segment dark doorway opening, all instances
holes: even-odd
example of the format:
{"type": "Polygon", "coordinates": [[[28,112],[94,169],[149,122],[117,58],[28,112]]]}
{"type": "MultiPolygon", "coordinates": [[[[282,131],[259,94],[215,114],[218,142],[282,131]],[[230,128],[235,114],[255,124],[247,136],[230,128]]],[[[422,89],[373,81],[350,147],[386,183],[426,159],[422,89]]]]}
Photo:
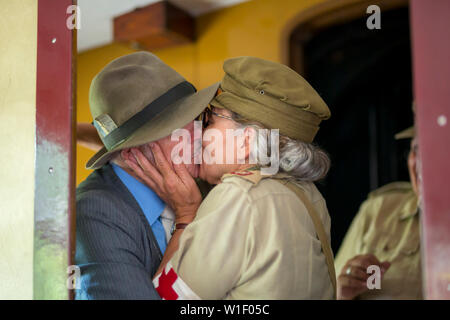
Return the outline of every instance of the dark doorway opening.
{"type": "Polygon", "coordinates": [[[395,141],[394,134],[413,124],[410,37],[408,7],[381,12],[381,30],[369,30],[366,26],[367,15],[363,12],[361,17],[342,24],[316,30],[299,26],[291,35],[291,47],[296,46],[297,50],[291,50],[291,61],[298,59],[292,65],[301,67],[300,71],[311,84],[319,92],[330,108],[333,117],[323,123],[315,141],[319,145],[329,152],[332,162],[330,173],[318,186],[326,200],[332,220],[332,249],[336,253],[361,203],[366,199],[369,192],[390,182],[409,180],[406,162],[409,148],[409,141],[395,141]],[[301,46],[301,54],[295,54],[301,46]]]}

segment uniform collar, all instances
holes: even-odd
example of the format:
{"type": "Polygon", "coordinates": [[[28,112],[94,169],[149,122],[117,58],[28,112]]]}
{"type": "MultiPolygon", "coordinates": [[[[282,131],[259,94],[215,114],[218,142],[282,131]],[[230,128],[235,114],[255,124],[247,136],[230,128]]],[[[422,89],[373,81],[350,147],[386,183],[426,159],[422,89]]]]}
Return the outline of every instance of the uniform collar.
{"type": "Polygon", "coordinates": [[[413,191],[412,190],[410,195],[408,195],[403,204],[400,211],[400,215],[399,220],[404,220],[414,216],[418,214],[419,203],[419,199],[413,191]]]}
{"type": "Polygon", "coordinates": [[[232,177],[234,176],[239,177],[252,183],[253,184],[258,184],[261,180],[265,178],[280,179],[285,179],[290,178],[290,176],[284,173],[280,173],[280,172],[274,175],[265,175],[261,174],[261,171],[259,167],[252,167],[242,171],[232,172],[225,174],[221,177],[221,181],[223,182],[226,178],[232,177]]]}
{"type": "Polygon", "coordinates": [[[154,191],[144,184],[139,181],[124,170],[120,167],[113,163],[111,163],[112,168],[116,174],[122,182],[127,188],[136,200],[141,208],[149,223],[151,225],[158,219],[163,212],[166,205],[158,196],[154,191]]]}

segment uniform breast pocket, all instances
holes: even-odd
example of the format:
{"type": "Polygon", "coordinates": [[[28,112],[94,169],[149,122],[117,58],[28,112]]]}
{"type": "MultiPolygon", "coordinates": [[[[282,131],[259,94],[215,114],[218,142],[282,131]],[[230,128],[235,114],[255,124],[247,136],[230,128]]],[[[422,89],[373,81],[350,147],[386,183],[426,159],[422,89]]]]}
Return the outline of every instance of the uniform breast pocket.
{"type": "Polygon", "coordinates": [[[411,256],[418,253],[420,248],[420,238],[415,236],[414,236],[407,239],[406,240],[402,245],[400,249],[401,254],[407,256],[411,256]]]}
{"type": "Polygon", "coordinates": [[[362,248],[361,252],[364,254],[373,254],[379,259],[383,259],[389,252],[389,245],[390,239],[389,235],[382,232],[369,232],[362,238],[362,248]]]}

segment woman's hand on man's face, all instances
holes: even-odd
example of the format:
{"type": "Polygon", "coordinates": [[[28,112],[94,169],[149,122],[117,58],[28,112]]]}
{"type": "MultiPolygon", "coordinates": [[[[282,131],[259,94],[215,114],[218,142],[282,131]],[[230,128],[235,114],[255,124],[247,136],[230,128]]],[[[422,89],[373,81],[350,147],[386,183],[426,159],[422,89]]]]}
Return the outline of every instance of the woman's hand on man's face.
{"type": "Polygon", "coordinates": [[[173,169],[168,161],[165,157],[160,147],[157,143],[152,143],[151,146],[155,162],[154,166],[138,148],[131,148],[131,150],[137,162],[124,159],[127,165],[131,168],[138,178],[145,182],[164,201],[175,211],[176,217],[176,223],[190,223],[195,217],[198,208],[202,200],[200,191],[195,181],[189,173],[183,163],[177,165],[173,163],[173,169]]]}

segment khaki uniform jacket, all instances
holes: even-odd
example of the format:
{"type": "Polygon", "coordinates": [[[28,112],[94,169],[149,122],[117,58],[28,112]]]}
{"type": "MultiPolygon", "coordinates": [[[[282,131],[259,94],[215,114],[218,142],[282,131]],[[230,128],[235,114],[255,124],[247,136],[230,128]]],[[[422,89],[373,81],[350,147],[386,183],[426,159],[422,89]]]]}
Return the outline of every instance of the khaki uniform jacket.
{"type": "MultiPolygon", "coordinates": [[[[262,179],[258,171],[245,171],[247,172],[226,175],[222,178],[222,182],[212,189],[199,208],[195,220],[187,226],[180,239],[179,248],[170,262],[177,275],[200,299],[334,299],[334,291],[329,275],[325,258],[312,221],[305,207],[295,193],[274,179],[262,179]]],[[[313,183],[303,183],[302,187],[318,213],[326,231],[328,241],[330,237],[330,220],[325,201],[313,183]]]]}
{"type": "Polygon", "coordinates": [[[369,194],[368,198],[361,206],[341,246],[335,261],[336,271],[339,275],[347,261],[357,255],[373,253],[381,262],[386,261],[390,262],[391,266],[384,275],[381,282],[381,289],[369,290],[357,298],[364,299],[422,299],[420,252],[420,230],[418,208],[418,200],[409,182],[396,182],[387,185],[369,194]]]}

